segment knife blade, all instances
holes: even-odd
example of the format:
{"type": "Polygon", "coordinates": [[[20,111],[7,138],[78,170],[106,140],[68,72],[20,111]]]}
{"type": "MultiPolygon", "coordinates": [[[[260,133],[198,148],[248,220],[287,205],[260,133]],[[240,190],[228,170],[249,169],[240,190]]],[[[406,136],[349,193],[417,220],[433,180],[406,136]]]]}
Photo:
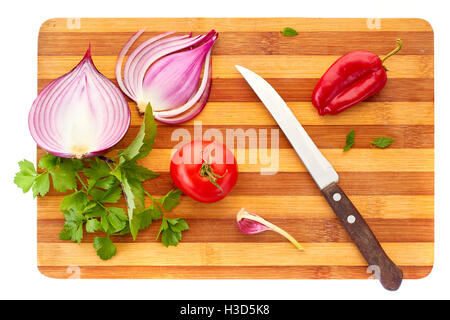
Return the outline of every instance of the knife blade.
{"type": "Polygon", "coordinates": [[[368,225],[356,208],[337,183],[339,179],[338,175],[332,166],[319,150],[285,102],[272,86],[265,80],[257,74],[241,66],[235,66],[271,114],[278,124],[316,183],[329,204],[369,265],[368,269],[375,272],[374,276],[379,279],[383,286],[389,290],[397,290],[402,282],[403,274],[400,268],[388,257],[368,225]]]}

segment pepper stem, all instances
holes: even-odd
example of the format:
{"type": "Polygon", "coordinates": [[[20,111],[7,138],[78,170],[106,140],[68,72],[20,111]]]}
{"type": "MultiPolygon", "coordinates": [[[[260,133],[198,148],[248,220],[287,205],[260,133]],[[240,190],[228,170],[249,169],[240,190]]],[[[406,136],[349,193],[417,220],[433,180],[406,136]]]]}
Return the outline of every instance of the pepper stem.
{"type": "Polygon", "coordinates": [[[393,55],[394,55],[402,49],[402,41],[401,39],[397,39],[396,41],[398,45],[395,49],[390,52],[382,58],[381,59],[382,63],[384,63],[384,61],[393,55]]]}
{"type": "Polygon", "coordinates": [[[242,219],[243,218],[251,220],[259,223],[264,225],[269,228],[273,231],[278,233],[283,236],[292,243],[295,247],[301,251],[303,251],[304,250],[302,246],[296,241],[296,239],[287,232],[279,227],[260,217],[249,214],[243,209],[241,209],[241,210],[238,214],[238,220],[242,219]]]}

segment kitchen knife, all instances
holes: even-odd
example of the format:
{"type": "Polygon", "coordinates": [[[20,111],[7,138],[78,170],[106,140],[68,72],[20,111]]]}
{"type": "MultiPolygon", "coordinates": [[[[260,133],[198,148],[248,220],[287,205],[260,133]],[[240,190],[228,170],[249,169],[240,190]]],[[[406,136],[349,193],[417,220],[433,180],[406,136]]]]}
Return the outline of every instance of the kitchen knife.
{"type": "Polygon", "coordinates": [[[280,127],[318,186],[329,204],[370,266],[370,270],[374,271],[376,276],[387,290],[397,290],[402,282],[403,274],[401,270],[387,255],[373,233],[356,208],[338,185],[339,176],[332,166],[322,154],[287,105],[273,87],[259,75],[243,67],[235,65],[238,70],[269,111],[280,127]]]}

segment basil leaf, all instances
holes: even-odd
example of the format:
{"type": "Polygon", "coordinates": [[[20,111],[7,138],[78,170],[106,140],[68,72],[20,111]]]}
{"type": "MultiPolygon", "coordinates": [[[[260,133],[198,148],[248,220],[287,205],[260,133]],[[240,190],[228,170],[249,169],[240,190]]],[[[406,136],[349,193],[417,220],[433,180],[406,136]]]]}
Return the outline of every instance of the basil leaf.
{"type": "Polygon", "coordinates": [[[391,145],[394,141],[394,139],[385,137],[379,137],[372,141],[371,144],[379,148],[385,148],[391,145]]]}
{"type": "Polygon", "coordinates": [[[298,33],[295,29],[288,27],[286,27],[281,31],[284,36],[290,37],[298,35],[298,33]]]}
{"type": "Polygon", "coordinates": [[[352,148],[355,143],[355,130],[353,130],[349,132],[346,139],[346,144],[343,150],[343,151],[347,151],[351,148],[352,148]]]}

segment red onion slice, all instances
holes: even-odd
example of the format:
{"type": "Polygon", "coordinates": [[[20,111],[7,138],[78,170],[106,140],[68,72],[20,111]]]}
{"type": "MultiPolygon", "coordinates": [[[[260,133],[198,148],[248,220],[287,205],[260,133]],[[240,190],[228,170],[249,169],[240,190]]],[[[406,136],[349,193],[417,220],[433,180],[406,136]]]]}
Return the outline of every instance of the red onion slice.
{"type": "Polygon", "coordinates": [[[37,144],[43,149],[54,155],[67,158],[86,158],[101,154],[105,152],[119,142],[125,134],[130,124],[131,116],[126,100],[118,88],[97,70],[92,60],[89,46],[84,57],[77,66],[68,73],[53,81],[43,89],[35,100],[30,111],[28,120],[30,132],[37,144]]]}
{"type": "Polygon", "coordinates": [[[144,32],[143,28],[131,37],[120,52],[116,65],[116,76],[119,86],[128,97],[137,103],[138,110],[143,113],[148,103],[150,103],[156,119],[162,122],[172,124],[188,121],[197,115],[204,107],[208,99],[211,87],[211,52],[218,34],[213,30],[204,35],[191,37],[191,35],[171,36],[174,32],[167,32],[156,36],[145,41],[132,51],[125,63],[122,80],[122,66],[127,53],[134,43],[144,32]],[[200,76],[203,68],[203,78],[200,82],[200,76]]]}

